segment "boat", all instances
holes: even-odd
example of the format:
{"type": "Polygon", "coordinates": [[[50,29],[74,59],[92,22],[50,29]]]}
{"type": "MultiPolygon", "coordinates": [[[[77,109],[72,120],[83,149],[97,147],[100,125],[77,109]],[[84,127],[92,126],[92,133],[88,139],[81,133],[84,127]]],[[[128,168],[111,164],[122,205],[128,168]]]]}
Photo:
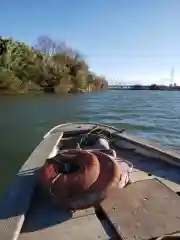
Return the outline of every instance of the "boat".
{"type": "Polygon", "coordinates": [[[180,152],[176,150],[148,141],[127,133],[125,129],[119,129],[102,124],[77,122],[62,124],[53,128],[45,135],[40,143],[32,153],[16,175],[10,186],[2,199],[0,207],[0,239],[5,240],[21,240],[74,239],[83,239],[87,240],[96,239],[124,239],[128,240],[169,239],[180,239],[180,152]],[[121,188],[114,190],[104,199],[96,207],[92,206],[88,208],[74,211],[69,211],[60,208],[43,195],[40,194],[39,187],[39,174],[47,159],[51,159],[56,156],[59,152],[74,149],[81,148],[81,139],[90,133],[99,136],[105,136],[109,141],[109,146],[103,145],[85,145],[83,149],[100,151],[118,158],[127,163],[131,170],[128,174],[130,180],[127,185],[121,188]]]}

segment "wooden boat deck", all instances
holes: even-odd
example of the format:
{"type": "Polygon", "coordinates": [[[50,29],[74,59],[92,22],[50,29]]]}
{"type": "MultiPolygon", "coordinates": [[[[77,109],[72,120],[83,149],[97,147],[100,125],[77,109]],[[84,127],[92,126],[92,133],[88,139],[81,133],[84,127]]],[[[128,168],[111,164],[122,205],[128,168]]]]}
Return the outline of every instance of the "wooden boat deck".
{"type": "Polygon", "coordinates": [[[94,209],[92,208],[85,210],[78,211],[74,213],[67,212],[60,209],[56,206],[52,204],[41,196],[36,195],[32,204],[31,209],[27,216],[27,220],[24,225],[20,235],[19,240],[37,240],[41,239],[45,240],[52,239],[62,239],[66,240],[73,239],[77,239],[81,240],[86,239],[90,240],[97,239],[109,239],[100,222],[96,216],[94,209]]]}
{"type": "MultiPolygon", "coordinates": [[[[130,175],[130,177],[133,183],[124,188],[112,193],[107,199],[103,201],[99,207],[95,209],[91,208],[86,210],[77,211],[73,213],[66,212],[54,205],[37,190],[37,185],[31,180],[27,184],[23,184],[23,191],[24,195],[10,193],[11,204],[7,202],[3,205],[6,215],[4,215],[1,206],[0,219],[0,239],[5,240],[23,240],[50,239],[54,240],[59,239],[107,239],[146,240],[159,239],[163,236],[170,235],[180,239],[180,167],[180,154],[177,150],[172,155],[166,152],[155,150],[158,146],[143,147],[142,143],[139,145],[125,138],[123,134],[115,142],[116,150],[118,157],[133,164],[133,170],[130,175]]],[[[45,160],[52,151],[53,145],[57,148],[63,147],[67,149],[74,147],[74,140],[68,136],[73,133],[64,134],[64,139],[59,144],[56,140],[62,138],[61,132],[69,129],[66,125],[64,128],[54,129],[51,134],[47,134],[45,139],[49,139],[48,143],[41,143],[41,148],[44,151],[36,151],[31,155],[31,159],[41,159],[38,165],[38,169],[43,164],[45,160]]],[[[35,168],[33,161],[28,167],[27,171],[35,168]]],[[[30,171],[33,176],[37,171],[30,171]]],[[[85,128],[89,128],[88,124],[85,128]]],[[[74,139],[78,138],[75,135],[74,139]]]]}
{"type": "Polygon", "coordinates": [[[174,233],[179,231],[180,227],[180,197],[171,190],[157,180],[155,179],[146,180],[137,182],[130,185],[125,188],[118,191],[112,191],[111,195],[107,199],[102,202],[101,206],[107,217],[114,227],[120,236],[124,239],[130,240],[137,239],[143,239],[145,240],[154,239],[161,236],[174,233]]]}

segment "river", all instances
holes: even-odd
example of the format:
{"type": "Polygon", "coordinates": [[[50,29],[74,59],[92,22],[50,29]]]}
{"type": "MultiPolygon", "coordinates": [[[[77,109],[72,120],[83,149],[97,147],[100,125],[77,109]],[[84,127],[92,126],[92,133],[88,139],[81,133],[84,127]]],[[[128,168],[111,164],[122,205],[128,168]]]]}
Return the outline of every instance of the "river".
{"type": "Polygon", "coordinates": [[[119,128],[126,128],[127,131],[156,142],[178,149],[180,145],[180,92],[150,91],[129,91],[131,90],[121,91],[113,90],[107,92],[72,95],[61,97],[57,95],[44,95],[37,96],[33,95],[19,96],[0,96],[0,174],[1,178],[0,185],[1,193],[13,176],[46,132],[48,130],[55,125],[66,122],[78,121],[97,122],[112,125],[119,128]]]}

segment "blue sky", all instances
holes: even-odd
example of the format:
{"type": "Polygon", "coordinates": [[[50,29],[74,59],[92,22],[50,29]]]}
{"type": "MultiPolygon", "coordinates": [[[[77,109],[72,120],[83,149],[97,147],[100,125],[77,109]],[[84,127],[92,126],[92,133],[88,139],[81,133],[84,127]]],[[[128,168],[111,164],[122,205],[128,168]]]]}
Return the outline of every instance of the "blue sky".
{"type": "Polygon", "coordinates": [[[30,44],[34,44],[36,39],[40,35],[48,35],[54,39],[64,41],[69,45],[79,50],[83,53],[92,70],[107,77],[110,82],[119,82],[123,77],[123,82],[148,82],[152,83],[157,82],[170,83],[163,78],[169,78],[172,66],[175,70],[174,80],[180,84],[180,0],[50,0],[33,0],[29,1],[25,0],[1,0],[0,29],[3,36],[11,36],[16,39],[24,41],[30,44]]]}

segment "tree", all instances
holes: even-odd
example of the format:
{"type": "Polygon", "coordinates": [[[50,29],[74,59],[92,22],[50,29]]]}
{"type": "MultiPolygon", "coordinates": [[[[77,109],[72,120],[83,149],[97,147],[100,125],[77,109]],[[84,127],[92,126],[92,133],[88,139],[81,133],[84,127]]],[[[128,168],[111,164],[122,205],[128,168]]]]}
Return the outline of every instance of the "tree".
{"type": "Polygon", "coordinates": [[[160,88],[155,84],[151,84],[153,85],[150,85],[149,89],[152,90],[158,90],[160,88]]]}
{"type": "Polygon", "coordinates": [[[68,47],[61,42],[54,41],[45,35],[38,38],[36,46],[32,47],[20,42],[12,40],[11,38],[7,39],[0,38],[0,90],[4,89],[15,90],[21,92],[27,92],[33,89],[37,90],[62,92],[61,90],[69,91],[70,88],[80,92],[105,89],[108,84],[105,78],[96,76],[95,74],[90,72],[87,64],[80,53],[78,51],[68,47]]]}
{"type": "Polygon", "coordinates": [[[63,52],[63,43],[58,43],[54,41],[50,38],[49,37],[44,35],[45,36],[41,35],[43,36],[38,37],[37,42],[34,47],[34,49],[43,53],[46,55],[53,56],[58,53],[61,52],[63,52]]]}

